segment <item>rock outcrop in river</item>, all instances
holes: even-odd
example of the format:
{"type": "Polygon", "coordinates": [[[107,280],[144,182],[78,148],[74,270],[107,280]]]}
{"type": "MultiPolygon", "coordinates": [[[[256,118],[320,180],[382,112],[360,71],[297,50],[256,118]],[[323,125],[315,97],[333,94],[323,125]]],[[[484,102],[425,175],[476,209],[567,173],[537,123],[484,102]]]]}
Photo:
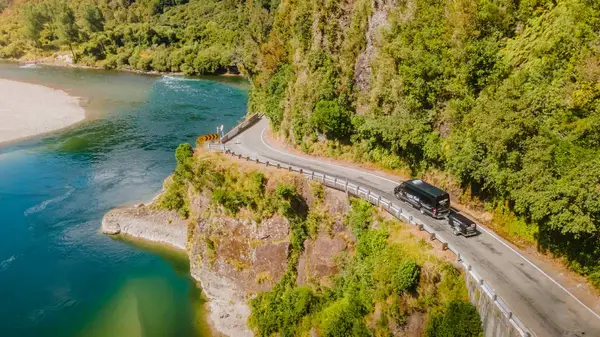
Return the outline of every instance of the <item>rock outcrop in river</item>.
{"type": "Polygon", "coordinates": [[[120,208],[112,210],[105,215],[102,222],[102,231],[106,234],[112,235],[121,234],[143,239],[154,242],[163,243],[178,249],[184,250],[186,247],[187,223],[173,211],[155,209],[155,208],[140,205],[132,208],[120,208]]]}

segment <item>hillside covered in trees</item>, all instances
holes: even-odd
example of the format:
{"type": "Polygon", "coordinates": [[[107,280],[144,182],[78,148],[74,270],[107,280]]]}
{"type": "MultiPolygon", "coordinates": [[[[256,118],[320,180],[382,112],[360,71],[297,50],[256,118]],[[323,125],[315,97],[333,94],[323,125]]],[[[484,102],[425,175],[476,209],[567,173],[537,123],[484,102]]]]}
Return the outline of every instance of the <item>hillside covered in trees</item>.
{"type": "Polygon", "coordinates": [[[0,57],[18,59],[36,59],[54,54],[59,51],[68,52],[77,64],[114,69],[169,72],[182,72],[189,75],[220,73],[235,69],[237,64],[243,63],[242,54],[245,47],[239,43],[244,40],[245,29],[248,25],[247,18],[268,15],[267,9],[233,0],[220,1],[214,0],[201,1],[173,0],[147,0],[133,1],[125,0],[105,1],[85,0],[63,1],[59,0],[19,1],[10,6],[8,0],[0,0],[0,11],[5,8],[0,18],[0,57]]]}
{"type": "Polygon", "coordinates": [[[600,287],[600,100],[600,2],[593,0],[407,0],[301,1],[283,0],[276,12],[267,42],[263,44],[250,101],[251,110],[264,112],[269,116],[275,129],[306,151],[377,163],[390,169],[404,169],[415,175],[444,176],[438,182],[447,187],[457,183],[467,200],[474,196],[483,201],[485,209],[494,214],[495,228],[507,237],[565,257],[572,268],[588,276],[596,286],[600,287]]]}
{"type": "Polygon", "coordinates": [[[407,171],[414,175],[440,176],[445,187],[459,186],[463,201],[481,200],[480,206],[494,215],[495,229],[507,237],[566,258],[571,268],[583,274],[600,288],[600,21],[600,2],[593,0],[333,0],[315,1],[285,0],[233,1],[138,0],[9,1],[0,0],[0,58],[33,58],[60,50],[71,53],[78,63],[113,68],[183,72],[187,74],[220,73],[237,67],[252,83],[249,111],[267,113],[274,129],[304,151],[320,153],[407,171]]]}

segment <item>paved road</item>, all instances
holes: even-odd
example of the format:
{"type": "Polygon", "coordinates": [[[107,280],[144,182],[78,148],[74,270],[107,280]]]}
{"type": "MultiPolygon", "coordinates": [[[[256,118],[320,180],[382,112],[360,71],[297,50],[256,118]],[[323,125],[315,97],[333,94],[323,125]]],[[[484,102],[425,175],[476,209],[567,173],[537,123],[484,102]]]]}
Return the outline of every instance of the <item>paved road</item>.
{"type": "MultiPolygon", "coordinates": [[[[422,214],[406,205],[402,208],[414,217],[429,225],[438,232],[466,258],[482,278],[487,281],[506,302],[517,316],[537,337],[556,336],[600,336],[600,316],[584,305],[549,276],[523,257],[505,241],[486,231],[477,236],[468,238],[454,236],[444,221],[435,220],[422,214]]],[[[347,179],[357,184],[367,187],[391,200],[396,200],[392,193],[394,188],[398,183],[362,170],[341,166],[314,159],[302,158],[284,152],[269,144],[263,135],[268,125],[268,120],[263,119],[227,143],[227,147],[236,152],[265,160],[295,165],[347,179]]]]}

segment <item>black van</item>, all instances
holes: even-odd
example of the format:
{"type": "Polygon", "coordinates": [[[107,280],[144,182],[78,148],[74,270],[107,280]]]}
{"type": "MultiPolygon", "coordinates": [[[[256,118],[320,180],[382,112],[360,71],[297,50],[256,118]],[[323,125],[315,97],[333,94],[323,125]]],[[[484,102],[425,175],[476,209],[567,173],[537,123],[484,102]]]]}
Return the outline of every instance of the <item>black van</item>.
{"type": "Polygon", "coordinates": [[[448,193],[419,179],[414,180],[409,180],[402,183],[394,189],[395,196],[399,199],[407,202],[419,209],[421,213],[430,215],[438,220],[444,218],[450,213],[450,198],[448,193]]]}

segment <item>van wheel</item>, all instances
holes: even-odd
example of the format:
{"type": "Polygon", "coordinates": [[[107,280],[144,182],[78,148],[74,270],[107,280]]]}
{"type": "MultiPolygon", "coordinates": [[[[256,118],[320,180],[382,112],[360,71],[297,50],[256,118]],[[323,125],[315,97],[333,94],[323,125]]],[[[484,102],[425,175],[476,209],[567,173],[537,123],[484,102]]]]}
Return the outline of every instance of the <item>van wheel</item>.
{"type": "Polygon", "coordinates": [[[460,234],[459,230],[457,228],[453,228],[453,234],[457,236],[460,234]]]}

